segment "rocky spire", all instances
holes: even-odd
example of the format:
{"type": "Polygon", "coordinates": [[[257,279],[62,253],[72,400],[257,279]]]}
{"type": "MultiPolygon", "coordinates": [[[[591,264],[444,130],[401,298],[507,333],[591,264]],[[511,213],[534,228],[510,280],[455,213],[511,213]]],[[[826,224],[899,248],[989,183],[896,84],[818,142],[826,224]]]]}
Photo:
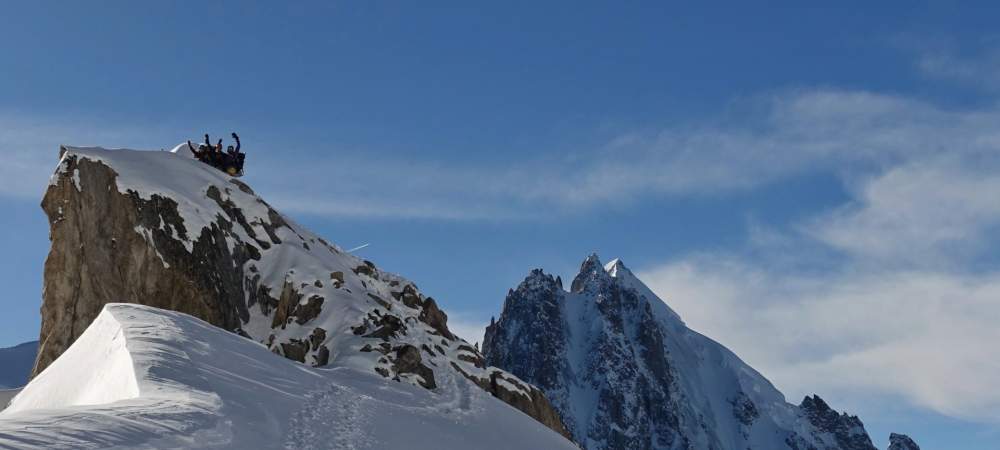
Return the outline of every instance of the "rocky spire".
{"type": "Polygon", "coordinates": [[[890,445],[887,450],[920,450],[920,447],[908,436],[904,434],[890,433],[890,445]]]}
{"type": "Polygon", "coordinates": [[[507,296],[501,316],[489,326],[483,348],[487,363],[501,367],[542,389],[577,442],[586,450],[626,450],[758,448],[776,449],[875,450],[859,419],[833,410],[820,397],[808,397],[801,406],[792,405],[765,379],[722,346],[690,329],[617,258],[604,265],[595,253],[585,258],[567,293],[558,281],[535,269],[507,296]],[[788,417],[803,418],[790,428],[788,417]]]}
{"type": "Polygon", "coordinates": [[[839,413],[831,408],[824,400],[817,395],[805,397],[800,406],[809,420],[817,429],[831,434],[842,448],[854,450],[876,450],[864,428],[863,424],[859,418],[845,413],[839,413]]]}
{"type": "Polygon", "coordinates": [[[597,288],[609,284],[610,279],[601,262],[599,257],[596,253],[592,253],[582,263],[578,274],[571,284],[571,292],[580,293],[586,290],[590,287],[597,288]]]}

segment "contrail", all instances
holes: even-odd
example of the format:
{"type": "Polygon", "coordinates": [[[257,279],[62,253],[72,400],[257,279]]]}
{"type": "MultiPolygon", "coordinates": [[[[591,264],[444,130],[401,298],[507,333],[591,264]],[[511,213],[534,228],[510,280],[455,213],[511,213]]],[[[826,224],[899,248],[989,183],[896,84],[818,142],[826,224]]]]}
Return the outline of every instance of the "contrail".
{"type": "Polygon", "coordinates": [[[352,253],[358,250],[368,247],[370,244],[371,243],[366,243],[362,245],[351,249],[345,252],[352,253]]]}

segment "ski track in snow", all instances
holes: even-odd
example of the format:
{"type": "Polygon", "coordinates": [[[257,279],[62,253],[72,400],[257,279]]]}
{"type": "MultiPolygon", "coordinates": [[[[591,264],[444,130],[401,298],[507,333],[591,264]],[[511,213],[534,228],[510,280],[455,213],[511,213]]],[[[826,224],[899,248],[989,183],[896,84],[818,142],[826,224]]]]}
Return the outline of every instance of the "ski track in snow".
{"type": "Polygon", "coordinates": [[[367,406],[373,400],[369,396],[350,392],[338,384],[331,384],[327,389],[311,393],[301,409],[293,415],[289,422],[288,428],[289,432],[285,440],[284,448],[291,450],[318,450],[322,449],[341,450],[357,450],[372,448],[373,442],[366,439],[367,406]]]}
{"type": "MultiPolygon", "coordinates": [[[[284,440],[284,449],[317,450],[321,449],[356,450],[379,448],[379,441],[374,436],[371,424],[373,417],[371,411],[381,410],[378,404],[384,402],[344,385],[335,382],[325,389],[309,393],[302,408],[291,417],[287,427],[289,431],[284,440]]],[[[468,417],[483,413],[484,409],[478,402],[470,382],[449,375],[443,381],[448,384],[448,389],[440,389],[432,395],[439,396],[438,402],[413,405],[401,407],[420,417],[448,417],[457,426],[461,426],[468,417]]]]}

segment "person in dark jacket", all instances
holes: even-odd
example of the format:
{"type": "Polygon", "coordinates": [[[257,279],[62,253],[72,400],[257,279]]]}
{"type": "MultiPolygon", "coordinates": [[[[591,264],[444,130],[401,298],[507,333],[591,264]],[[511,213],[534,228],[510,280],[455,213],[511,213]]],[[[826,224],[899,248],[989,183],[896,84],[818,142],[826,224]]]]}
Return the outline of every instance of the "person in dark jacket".
{"type": "Polygon", "coordinates": [[[236,146],[229,145],[225,152],[222,151],[223,139],[219,139],[215,145],[212,145],[208,134],[204,135],[206,143],[198,145],[197,150],[190,141],[187,142],[189,149],[198,160],[214,167],[233,176],[238,176],[242,174],[245,154],[241,152],[241,145],[240,140],[237,134],[233,131],[232,136],[236,142],[236,146]]]}
{"type": "Polygon", "coordinates": [[[240,152],[241,144],[238,136],[234,131],[231,135],[236,142],[236,146],[229,145],[227,149],[225,171],[230,175],[235,176],[241,174],[243,169],[244,154],[240,152]]]}
{"type": "Polygon", "coordinates": [[[204,146],[200,143],[197,149],[195,148],[190,140],[188,139],[187,144],[190,151],[197,159],[202,160],[203,158],[204,146]]]}

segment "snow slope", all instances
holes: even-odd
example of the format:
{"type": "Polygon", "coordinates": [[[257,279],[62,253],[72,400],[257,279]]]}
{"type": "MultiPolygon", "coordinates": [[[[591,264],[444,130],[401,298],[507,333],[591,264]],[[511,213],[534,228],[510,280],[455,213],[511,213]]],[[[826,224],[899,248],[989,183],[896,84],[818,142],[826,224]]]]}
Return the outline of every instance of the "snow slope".
{"type": "Polygon", "coordinates": [[[105,303],[136,303],[183,311],[264,345],[269,351],[310,366],[350,368],[427,389],[442,397],[457,395],[465,385],[451,382],[458,375],[558,431],[563,431],[557,416],[541,392],[510,374],[486,364],[477,348],[448,331],[446,314],[412,282],[342,250],[275,210],[246,184],[190,157],[185,144],[170,152],[63,147],[60,163],[42,203],[50,219],[52,246],[46,265],[40,368],[56,358],[98,314],[105,303]]]}
{"type": "Polygon", "coordinates": [[[66,352],[24,388],[7,409],[0,413],[0,448],[39,449],[131,448],[336,449],[390,448],[423,449],[575,448],[569,441],[506,404],[501,403],[463,377],[443,372],[439,382],[451,387],[436,394],[407,383],[388,382],[370,372],[347,367],[312,368],[275,355],[264,346],[184,314],[133,304],[109,304],[66,352]]]}
{"type": "Polygon", "coordinates": [[[717,342],[687,328],[682,320],[617,259],[603,266],[595,254],[585,260],[567,292],[561,280],[536,269],[506,297],[502,316],[488,327],[483,347],[488,363],[505,369],[545,390],[575,440],[588,450],[621,449],[784,449],[875,450],[859,419],[832,410],[819,397],[809,397],[799,406],[791,404],[767,379],[717,342]]]}
{"type": "MultiPolygon", "coordinates": [[[[38,341],[32,341],[12,347],[0,349],[0,389],[8,389],[20,387],[26,384],[28,380],[28,375],[34,362],[38,346],[38,341]]],[[[4,403],[0,400],[0,404],[4,403]]]]}

